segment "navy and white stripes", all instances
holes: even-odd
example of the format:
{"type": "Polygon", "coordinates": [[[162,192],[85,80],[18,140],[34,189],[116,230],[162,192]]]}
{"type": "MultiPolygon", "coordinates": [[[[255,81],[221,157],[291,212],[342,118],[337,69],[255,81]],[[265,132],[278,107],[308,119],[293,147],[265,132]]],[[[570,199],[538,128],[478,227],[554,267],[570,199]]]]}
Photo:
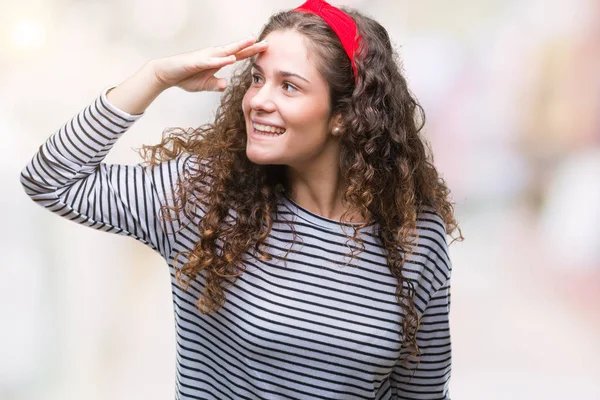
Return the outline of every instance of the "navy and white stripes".
{"type": "Polygon", "coordinates": [[[271,261],[261,261],[250,249],[245,255],[246,271],[233,285],[226,287],[226,303],[218,312],[205,315],[196,310],[196,302],[205,282],[199,276],[185,293],[177,284],[173,269],[174,257],[179,251],[189,250],[199,238],[194,226],[205,211],[198,209],[192,221],[184,221],[182,214],[174,222],[163,222],[157,217],[162,203],[172,204],[177,178],[188,168],[196,168],[191,155],[150,167],[109,164],[101,162],[117,140],[141,115],[129,115],[107,102],[106,89],[95,101],[48,138],[21,173],[21,182],[26,192],[35,202],[64,217],[96,229],[134,237],[161,254],[170,267],[176,332],[176,399],[449,399],[448,386],[451,368],[451,345],[449,325],[451,263],[448,255],[443,220],[434,213],[420,213],[417,226],[419,236],[414,253],[405,265],[404,275],[414,283],[416,290],[415,302],[422,318],[417,340],[423,356],[417,369],[402,367],[397,361],[403,352],[401,332],[402,312],[395,298],[396,280],[389,272],[383,247],[370,226],[360,232],[366,248],[350,263],[342,224],[310,212],[286,197],[282,198],[273,228],[267,241],[271,261]],[[297,238],[293,236],[289,224],[293,225],[297,238]]]}

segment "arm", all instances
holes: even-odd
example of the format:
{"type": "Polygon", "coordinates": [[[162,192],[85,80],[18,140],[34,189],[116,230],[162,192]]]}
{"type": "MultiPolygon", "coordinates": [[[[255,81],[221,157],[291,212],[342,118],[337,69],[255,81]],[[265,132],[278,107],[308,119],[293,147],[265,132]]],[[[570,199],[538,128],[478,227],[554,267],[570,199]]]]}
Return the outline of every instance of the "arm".
{"type": "Polygon", "coordinates": [[[451,339],[449,322],[450,302],[450,279],[433,294],[423,315],[417,335],[417,341],[421,354],[420,363],[417,368],[416,361],[408,363],[408,365],[396,365],[392,374],[392,386],[396,394],[394,399],[426,399],[449,400],[449,382],[451,374],[451,339]]]}
{"type": "Polygon", "coordinates": [[[143,114],[132,115],[117,108],[108,101],[105,90],[96,100],[64,125],[41,145],[39,150],[21,172],[21,183],[28,196],[42,206],[63,217],[99,230],[130,236],[148,245],[166,257],[171,249],[173,238],[168,236],[177,228],[172,223],[164,223],[158,219],[160,204],[172,197],[174,178],[178,176],[182,160],[175,160],[150,168],[140,166],[112,165],[101,162],[119,137],[127,131],[143,114]]]}
{"type": "MultiPolygon", "coordinates": [[[[421,356],[402,365],[398,362],[393,370],[390,381],[392,387],[393,399],[423,400],[449,400],[449,383],[451,372],[451,340],[449,319],[451,296],[450,292],[452,264],[448,252],[445,225],[441,217],[434,212],[420,214],[418,224],[422,231],[418,244],[417,255],[409,268],[415,270],[413,277],[417,283],[418,296],[416,300],[417,310],[420,316],[420,323],[416,336],[417,343],[421,356]]],[[[402,356],[408,353],[408,349],[402,348],[402,356]]]]}
{"type": "Polygon", "coordinates": [[[132,236],[156,249],[166,258],[170,252],[175,239],[168,236],[179,228],[158,219],[162,202],[169,202],[176,179],[184,165],[192,156],[177,159],[152,167],[111,165],[101,162],[119,137],[133,125],[152,101],[163,91],[174,86],[190,91],[224,90],[227,84],[225,78],[218,78],[213,75],[222,67],[252,56],[267,49],[267,43],[254,43],[255,38],[248,38],[223,46],[214,47],[150,61],[136,73],[113,90],[103,92],[99,98],[63,126],[43,143],[39,150],[21,172],[21,183],[28,196],[44,207],[68,219],[100,230],[132,236]]]}

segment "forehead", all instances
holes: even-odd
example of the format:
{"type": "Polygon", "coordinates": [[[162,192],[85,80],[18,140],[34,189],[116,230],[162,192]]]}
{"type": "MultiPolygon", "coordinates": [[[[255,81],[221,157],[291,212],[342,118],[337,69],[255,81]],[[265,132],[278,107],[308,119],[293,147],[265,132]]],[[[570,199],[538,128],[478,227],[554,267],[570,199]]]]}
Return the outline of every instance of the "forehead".
{"type": "Polygon", "coordinates": [[[273,31],[264,38],[269,44],[267,50],[258,54],[253,57],[254,61],[264,68],[275,68],[300,74],[304,76],[314,76],[318,73],[314,65],[310,54],[305,42],[307,39],[302,35],[290,29],[285,31],[273,31]]]}

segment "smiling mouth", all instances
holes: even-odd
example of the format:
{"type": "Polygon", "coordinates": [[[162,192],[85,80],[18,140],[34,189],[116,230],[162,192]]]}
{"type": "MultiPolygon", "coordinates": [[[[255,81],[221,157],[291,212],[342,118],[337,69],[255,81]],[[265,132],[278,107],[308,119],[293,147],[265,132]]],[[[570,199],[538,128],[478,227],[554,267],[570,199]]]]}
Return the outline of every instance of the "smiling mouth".
{"type": "Polygon", "coordinates": [[[256,123],[252,123],[253,132],[257,135],[259,135],[267,137],[276,137],[281,136],[284,132],[285,134],[286,129],[282,128],[277,128],[256,123]]]}

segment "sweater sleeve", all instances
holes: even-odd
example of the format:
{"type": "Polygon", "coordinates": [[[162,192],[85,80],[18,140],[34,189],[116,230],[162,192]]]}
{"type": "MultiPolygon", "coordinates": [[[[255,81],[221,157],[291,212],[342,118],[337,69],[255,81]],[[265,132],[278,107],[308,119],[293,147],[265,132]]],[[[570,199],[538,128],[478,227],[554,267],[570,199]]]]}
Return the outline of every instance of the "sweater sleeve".
{"type": "Polygon", "coordinates": [[[420,327],[417,333],[417,342],[421,353],[420,362],[417,367],[417,362],[410,362],[406,365],[397,364],[392,374],[396,395],[395,399],[401,399],[420,400],[424,399],[449,400],[449,384],[451,373],[451,340],[449,322],[450,300],[450,280],[433,295],[427,308],[421,319],[420,327]]]}
{"type": "MultiPolygon", "coordinates": [[[[446,234],[441,217],[428,218],[428,232],[423,239],[423,247],[426,251],[424,259],[428,270],[432,271],[434,279],[430,279],[431,285],[421,282],[424,303],[424,307],[420,313],[420,324],[415,338],[420,351],[420,356],[404,364],[398,362],[391,375],[392,398],[400,400],[450,400],[449,388],[452,356],[450,331],[451,277],[452,264],[448,254],[448,248],[445,238],[446,234]]],[[[402,355],[408,354],[408,350],[403,348],[402,355]]]]}
{"type": "Polygon", "coordinates": [[[165,202],[172,204],[175,180],[181,171],[184,160],[179,158],[154,166],[107,164],[102,162],[108,152],[116,142],[143,114],[131,115],[117,108],[108,101],[106,95],[110,88],[106,88],[97,99],[61,127],[44,142],[21,172],[20,181],[27,195],[38,204],[63,217],[83,225],[103,231],[130,236],[146,244],[166,258],[170,253],[175,239],[173,235],[177,229],[178,221],[166,222],[159,219],[161,205],[165,202]]]}

